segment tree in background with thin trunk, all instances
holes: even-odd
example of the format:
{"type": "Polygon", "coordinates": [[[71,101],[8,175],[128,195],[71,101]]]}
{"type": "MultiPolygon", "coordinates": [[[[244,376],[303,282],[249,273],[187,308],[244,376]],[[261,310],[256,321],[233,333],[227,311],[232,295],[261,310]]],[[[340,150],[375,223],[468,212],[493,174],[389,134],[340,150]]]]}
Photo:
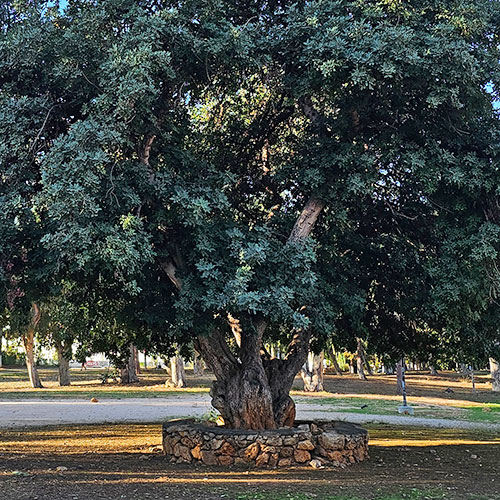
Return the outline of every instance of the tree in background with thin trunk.
{"type": "Polygon", "coordinates": [[[33,388],[42,388],[43,386],[37,369],[34,350],[35,350],[35,338],[36,330],[41,318],[41,313],[39,305],[35,303],[32,304],[31,318],[25,332],[21,334],[22,339],[25,352],[25,360],[30,382],[33,388]]]}
{"type": "Polygon", "coordinates": [[[491,378],[491,383],[492,391],[495,392],[500,392],[500,363],[495,359],[491,357],[489,359],[490,374],[491,378]]]}
{"type": "Polygon", "coordinates": [[[323,382],[324,376],[324,356],[322,352],[318,354],[311,352],[309,352],[307,359],[300,372],[304,385],[304,391],[309,392],[319,392],[324,390],[323,382]]]}
{"type": "Polygon", "coordinates": [[[178,388],[182,388],[187,386],[187,381],[185,371],[185,366],[184,361],[182,357],[178,355],[170,357],[170,382],[174,387],[178,388]]]}

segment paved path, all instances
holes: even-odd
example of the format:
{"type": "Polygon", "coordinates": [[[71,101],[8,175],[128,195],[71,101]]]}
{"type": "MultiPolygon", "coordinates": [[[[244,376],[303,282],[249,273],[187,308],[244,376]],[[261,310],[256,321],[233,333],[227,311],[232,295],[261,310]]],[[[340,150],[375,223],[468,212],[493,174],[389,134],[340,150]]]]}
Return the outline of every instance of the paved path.
{"type": "MultiPolygon", "coordinates": [[[[187,395],[158,398],[116,399],[103,399],[96,403],[79,399],[61,400],[28,399],[0,401],[0,428],[12,428],[70,424],[154,422],[161,422],[167,419],[177,417],[202,416],[211,410],[210,400],[207,394],[187,394],[187,395]]],[[[367,423],[382,423],[394,425],[408,425],[430,427],[487,430],[500,432],[500,424],[492,424],[446,419],[437,419],[395,415],[377,415],[330,411],[325,406],[307,402],[299,402],[297,406],[297,419],[321,419],[344,420],[362,424],[367,423]]]]}

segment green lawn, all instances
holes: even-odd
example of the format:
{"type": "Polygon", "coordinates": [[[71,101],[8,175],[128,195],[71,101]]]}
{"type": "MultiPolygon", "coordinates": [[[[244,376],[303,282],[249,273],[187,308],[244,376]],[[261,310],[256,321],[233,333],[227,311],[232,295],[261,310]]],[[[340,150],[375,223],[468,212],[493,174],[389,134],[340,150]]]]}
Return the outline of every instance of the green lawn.
{"type": "MultiPolygon", "coordinates": [[[[414,415],[417,417],[434,418],[455,419],[475,422],[496,423],[500,423],[500,403],[482,403],[474,405],[470,405],[466,403],[460,403],[455,406],[450,404],[446,405],[426,404],[413,402],[409,397],[408,402],[414,409],[414,415]]],[[[321,405],[327,411],[333,411],[364,414],[389,415],[395,415],[397,412],[397,407],[403,403],[381,396],[377,398],[347,397],[317,397],[312,400],[309,398],[295,398],[299,402],[310,402],[321,405]]]]}

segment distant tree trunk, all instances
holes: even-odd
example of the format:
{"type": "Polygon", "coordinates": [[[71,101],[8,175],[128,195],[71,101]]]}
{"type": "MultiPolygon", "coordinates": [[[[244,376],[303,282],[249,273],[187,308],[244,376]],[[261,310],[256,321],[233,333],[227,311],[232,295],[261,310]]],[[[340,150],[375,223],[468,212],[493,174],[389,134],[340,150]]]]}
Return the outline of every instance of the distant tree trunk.
{"type": "Polygon", "coordinates": [[[121,370],[120,374],[121,384],[125,384],[136,383],[139,381],[136,369],[137,367],[136,350],[135,346],[132,343],[129,348],[129,355],[127,363],[121,370]]]}
{"type": "Polygon", "coordinates": [[[464,378],[468,376],[468,373],[467,364],[463,362],[460,362],[458,366],[458,371],[464,378]]]}
{"type": "Polygon", "coordinates": [[[171,380],[175,387],[181,388],[187,386],[187,382],[185,373],[184,362],[181,356],[175,356],[170,359],[171,375],[171,380]]]}
{"type": "Polygon", "coordinates": [[[335,350],[336,349],[332,346],[331,352],[331,356],[332,362],[335,372],[337,375],[342,376],[342,371],[339,366],[335,350]]]}
{"type": "Polygon", "coordinates": [[[324,390],[323,384],[324,372],[323,360],[324,358],[323,353],[317,354],[310,352],[306,361],[300,372],[304,385],[304,391],[311,392],[319,392],[324,390]]]}
{"type": "Polygon", "coordinates": [[[195,350],[194,349],[193,360],[193,371],[195,376],[203,376],[204,374],[204,364],[202,359],[199,353],[195,350]]]}
{"type": "Polygon", "coordinates": [[[433,364],[432,363],[429,367],[430,371],[430,375],[434,376],[438,376],[439,374],[437,369],[435,365],[433,364]]]}
{"type": "Polygon", "coordinates": [[[0,367],[4,366],[3,365],[2,352],[2,347],[3,337],[2,332],[0,332],[0,367]]]}
{"type": "Polygon", "coordinates": [[[356,364],[354,358],[355,357],[350,357],[349,362],[349,373],[352,374],[356,374],[357,372],[356,364]]]}
{"type": "Polygon", "coordinates": [[[500,392],[500,364],[497,359],[496,361],[494,358],[489,358],[492,389],[493,392],[500,392]]]}
{"type": "Polygon", "coordinates": [[[401,359],[397,361],[396,367],[397,387],[397,395],[402,395],[403,393],[403,360],[401,359]]]}
{"type": "Polygon", "coordinates": [[[367,380],[367,378],[364,372],[363,366],[364,356],[364,351],[362,346],[361,339],[357,338],[357,346],[356,357],[357,367],[358,377],[362,380],[367,380]]]}
{"type": "Polygon", "coordinates": [[[139,374],[141,373],[140,365],[139,352],[137,347],[135,345],[134,347],[134,356],[136,367],[136,373],[139,374]]]}
{"type": "Polygon", "coordinates": [[[32,317],[26,333],[22,337],[26,355],[26,364],[30,381],[33,388],[42,388],[43,386],[40,379],[35,360],[34,353],[34,344],[35,330],[40,320],[41,315],[40,310],[37,304],[33,302],[32,309],[32,317]]]}
{"type": "Polygon", "coordinates": [[[71,346],[64,345],[61,341],[56,342],[56,346],[58,361],[58,380],[60,386],[70,386],[70,379],[69,364],[71,356],[70,352],[71,350],[71,346]]]}
{"type": "Polygon", "coordinates": [[[370,376],[373,376],[373,372],[371,367],[366,356],[366,352],[362,343],[361,339],[358,339],[357,351],[359,354],[361,358],[364,367],[370,376]]]}

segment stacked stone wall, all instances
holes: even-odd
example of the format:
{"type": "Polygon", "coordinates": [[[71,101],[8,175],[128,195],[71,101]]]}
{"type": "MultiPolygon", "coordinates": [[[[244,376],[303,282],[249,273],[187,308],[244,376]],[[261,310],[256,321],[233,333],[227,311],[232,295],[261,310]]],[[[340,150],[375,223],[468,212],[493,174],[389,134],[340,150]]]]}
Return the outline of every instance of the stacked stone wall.
{"type": "Polygon", "coordinates": [[[325,421],[296,422],[296,427],[262,431],[238,430],[203,424],[190,419],[166,422],[163,427],[163,450],[170,462],[200,462],[207,465],[258,467],[268,466],[275,467],[285,467],[303,465],[310,465],[314,467],[331,466],[343,466],[361,461],[368,457],[368,432],[357,425],[349,423],[325,421]]]}

